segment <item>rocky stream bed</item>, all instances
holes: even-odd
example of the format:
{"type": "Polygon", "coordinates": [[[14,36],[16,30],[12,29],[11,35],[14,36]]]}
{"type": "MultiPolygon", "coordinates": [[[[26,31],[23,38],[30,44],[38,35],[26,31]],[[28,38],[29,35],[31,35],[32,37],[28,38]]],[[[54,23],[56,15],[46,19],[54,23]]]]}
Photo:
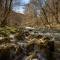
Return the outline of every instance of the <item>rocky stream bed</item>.
{"type": "Polygon", "coordinates": [[[47,32],[43,33],[43,32],[38,33],[40,32],[37,32],[33,31],[35,32],[30,31],[28,32],[26,31],[25,33],[25,31],[22,33],[10,34],[9,37],[0,37],[0,60],[60,60],[60,34],[56,32],[53,33],[49,32],[45,33],[47,32]]]}

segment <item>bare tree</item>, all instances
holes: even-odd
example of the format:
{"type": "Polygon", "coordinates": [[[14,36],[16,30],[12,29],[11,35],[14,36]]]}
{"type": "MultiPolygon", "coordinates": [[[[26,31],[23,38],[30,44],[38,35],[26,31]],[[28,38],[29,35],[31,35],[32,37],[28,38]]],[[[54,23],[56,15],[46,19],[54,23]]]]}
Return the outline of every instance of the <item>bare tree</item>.
{"type": "MultiPolygon", "coordinates": [[[[60,5],[60,0],[43,0],[43,3],[42,0],[31,0],[30,4],[32,4],[32,8],[30,7],[33,12],[33,13],[30,11],[30,14],[33,14],[34,16],[33,18],[38,18],[37,15],[38,15],[37,10],[41,11],[39,12],[40,15],[39,15],[41,20],[40,21],[42,21],[43,24],[45,26],[45,25],[52,25],[54,23],[54,24],[57,23],[57,24],[60,24],[59,18],[60,16],[59,16],[59,13],[60,11],[59,10],[60,10],[60,6],[59,5],[60,5]]],[[[38,25],[38,19],[35,20],[37,21],[37,25],[38,25]]],[[[28,7],[29,8],[29,6],[28,7]]],[[[30,10],[30,9],[29,10],[30,10]]],[[[51,27],[51,26],[50,27],[51,27]]]]}
{"type": "MultiPolygon", "coordinates": [[[[60,7],[59,8],[60,0],[46,0],[48,1],[46,5],[47,9],[46,9],[48,14],[48,11],[50,15],[51,14],[55,17],[56,23],[60,23],[59,20],[59,13],[58,15],[59,11],[60,7]]],[[[53,18],[53,20],[54,20],[54,19],[53,18]]]]}
{"type": "Polygon", "coordinates": [[[49,25],[51,29],[51,24],[53,23],[56,24],[54,23],[60,24],[59,17],[60,17],[59,14],[60,10],[59,12],[60,8],[59,6],[60,4],[60,0],[44,0],[44,5],[42,5],[41,0],[37,0],[39,1],[40,12],[40,16],[43,16],[39,18],[42,18],[44,26],[45,25],[49,25]]]}
{"type": "MultiPolygon", "coordinates": [[[[3,28],[6,24],[7,26],[7,17],[8,17],[11,10],[12,0],[2,0],[5,2],[4,7],[4,11],[3,18],[5,18],[1,21],[1,25],[3,28]]],[[[3,4],[3,3],[2,2],[2,4],[3,4]]]]}

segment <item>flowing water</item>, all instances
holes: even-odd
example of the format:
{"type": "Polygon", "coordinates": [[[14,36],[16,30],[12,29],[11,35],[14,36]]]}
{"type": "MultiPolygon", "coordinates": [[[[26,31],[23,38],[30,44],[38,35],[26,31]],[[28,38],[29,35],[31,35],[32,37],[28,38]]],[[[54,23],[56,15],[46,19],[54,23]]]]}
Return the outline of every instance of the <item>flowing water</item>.
{"type": "MultiPolygon", "coordinates": [[[[12,37],[13,39],[11,41],[13,43],[13,42],[16,43],[18,45],[19,45],[21,50],[19,50],[19,52],[17,54],[15,52],[11,50],[9,54],[10,54],[9,56],[10,56],[10,59],[6,59],[6,60],[60,60],[60,31],[59,30],[43,30],[42,28],[41,30],[38,31],[37,29],[36,31],[30,31],[30,35],[32,35],[33,36],[34,35],[35,36],[41,35],[46,37],[49,37],[50,38],[50,42],[53,42],[48,44],[49,46],[47,46],[47,48],[39,49],[39,47],[36,46],[36,45],[31,43],[31,45],[28,44],[27,41],[20,41],[20,40],[19,41],[16,41],[16,39],[14,39],[14,36],[12,35],[13,37],[12,37]],[[49,46],[51,46],[49,47],[49,46]]],[[[0,57],[3,57],[0,55],[0,57]]],[[[28,38],[27,40],[29,40],[28,38]]],[[[0,60],[2,60],[1,58],[0,60]]],[[[3,55],[4,56],[4,54],[3,55]]],[[[24,37],[23,37],[24,38],[24,37]]],[[[26,40],[26,39],[25,39],[26,40]]],[[[36,41],[37,42],[37,41],[36,41]]],[[[8,55],[8,54],[7,55],[8,55]]],[[[7,57],[7,56],[6,56],[7,57]]],[[[5,58],[5,57],[4,57],[5,58]]],[[[4,60],[4,59],[3,60],[4,60]]]]}

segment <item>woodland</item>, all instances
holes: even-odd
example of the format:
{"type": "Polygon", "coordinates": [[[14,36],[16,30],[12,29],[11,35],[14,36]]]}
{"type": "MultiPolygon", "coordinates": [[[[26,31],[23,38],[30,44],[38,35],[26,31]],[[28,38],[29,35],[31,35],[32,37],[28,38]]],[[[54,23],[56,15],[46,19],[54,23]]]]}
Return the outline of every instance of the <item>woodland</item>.
{"type": "MultiPolygon", "coordinates": [[[[29,3],[25,4],[21,3],[21,1],[23,0],[18,0],[20,1],[20,3],[16,1],[19,1],[17,0],[0,0],[0,60],[60,60],[60,0],[30,0],[29,3]],[[23,9],[24,9],[23,13],[17,12],[16,11],[15,9],[14,11],[14,7],[17,5],[19,5],[20,8],[20,6],[24,6],[23,9]]],[[[17,6],[16,9],[18,10],[20,9],[17,9],[17,6]]],[[[27,3],[27,0],[26,1],[27,3]]]]}

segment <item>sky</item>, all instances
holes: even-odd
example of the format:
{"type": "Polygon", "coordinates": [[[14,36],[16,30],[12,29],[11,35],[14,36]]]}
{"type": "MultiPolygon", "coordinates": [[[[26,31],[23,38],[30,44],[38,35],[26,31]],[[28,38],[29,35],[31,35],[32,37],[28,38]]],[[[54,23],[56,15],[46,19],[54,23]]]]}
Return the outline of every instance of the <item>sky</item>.
{"type": "Polygon", "coordinates": [[[24,5],[29,3],[31,1],[29,0],[13,0],[13,10],[18,13],[23,13],[24,12],[24,8],[25,6],[24,5]]]}
{"type": "MultiPolygon", "coordinates": [[[[31,1],[29,0],[13,0],[13,11],[17,12],[18,13],[23,13],[25,9],[23,8],[25,8],[25,4],[27,4],[31,1]]],[[[44,0],[40,0],[43,2],[44,0]]],[[[43,3],[43,4],[44,4],[45,3],[43,3]]]]}

